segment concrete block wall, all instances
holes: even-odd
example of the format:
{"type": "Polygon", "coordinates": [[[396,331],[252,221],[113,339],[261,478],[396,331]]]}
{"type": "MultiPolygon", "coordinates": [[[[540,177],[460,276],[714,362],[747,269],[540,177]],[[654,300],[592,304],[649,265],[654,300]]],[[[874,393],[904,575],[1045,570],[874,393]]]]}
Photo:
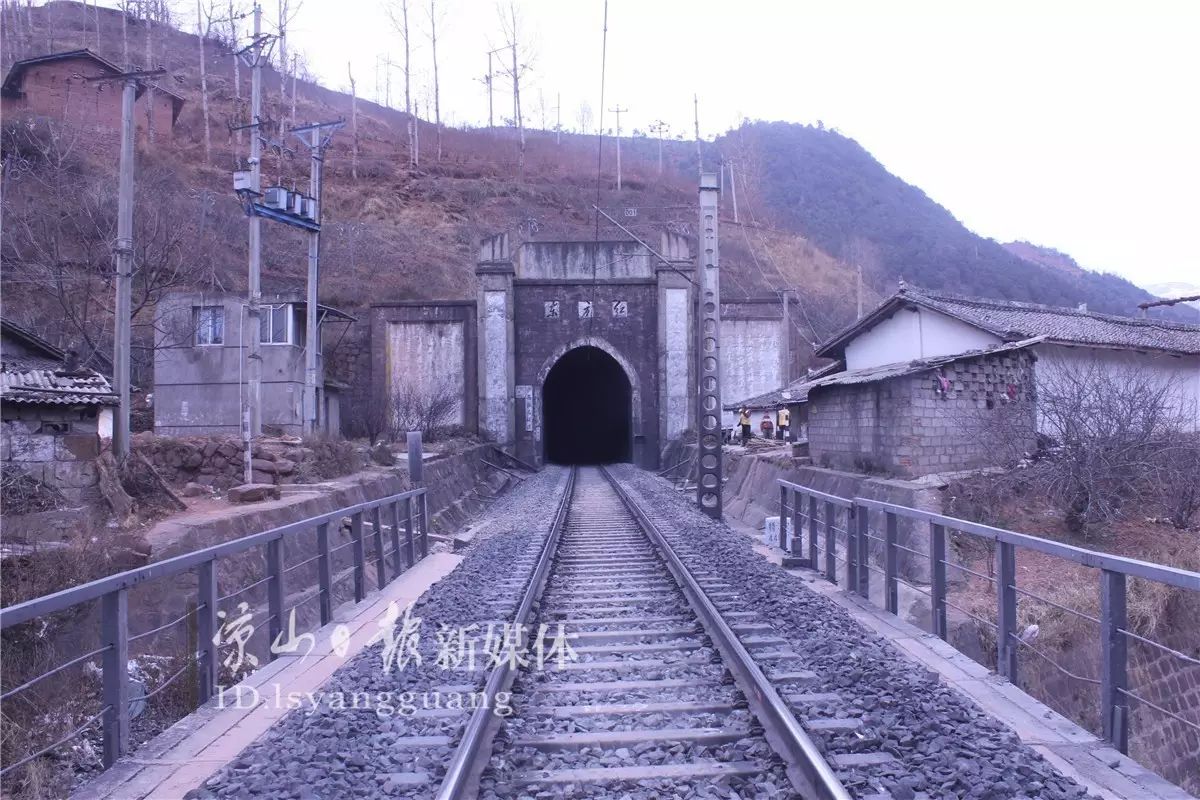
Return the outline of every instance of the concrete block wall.
{"type": "Polygon", "coordinates": [[[940,368],[871,383],[819,387],[810,392],[808,434],[810,452],[818,465],[908,477],[976,468],[995,464],[999,455],[994,443],[984,434],[998,414],[1008,413],[1007,453],[1017,448],[1031,451],[1035,446],[1032,356],[1022,351],[959,360],[940,368]]]}

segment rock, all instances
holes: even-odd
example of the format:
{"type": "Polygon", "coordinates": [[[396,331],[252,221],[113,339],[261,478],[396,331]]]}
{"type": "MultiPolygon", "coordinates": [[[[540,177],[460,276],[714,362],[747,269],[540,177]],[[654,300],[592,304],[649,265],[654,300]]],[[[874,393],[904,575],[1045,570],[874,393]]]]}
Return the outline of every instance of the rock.
{"type": "Polygon", "coordinates": [[[276,465],[274,461],[263,459],[264,458],[254,457],[251,462],[251,468],[254,470],[266,473],[274,474],[276,471],[276,465]]]}
{"type": "Polygon", "coordinates": [[[231,442],[226,442],[218,446],[217,451],[221,455],[228,460],[236,459],[242,452],[238,445],[231,442]]]}
{"type": "Polygon", "coordinates": [[[274,485],[276,481],[273,473],[269,473],[256,470],[252,470],[251,475],[253,483],[260,484],[274,485]]]}
{"type": "Polygon", "coordinates": [[[204,496],[209,494],[209,489],[205,486],[196,482],[188,482],[183,488],[180,493],[186,497],[195,497],[204,496]]]}
{"type": "Polygon", "coordinates": [[[227,497],[231,503],[240,503],[257,502],[269,499],[277,499],[281,496],[279,488],[273,484],[257,483],[251,483],[232,487],[228,491],[227,497]]]}
{"type": "Polygon", "coordinates": [[[220,446],[216,441],[210,441],[204,445],[203,452],[203,458],[207,460],[210,459],[217,453],[220,446]]]}
{"type": "Polygon", "coordinates": [[[295,471],[295,462],[285,458],[280,458],[274,462],[274,470],[277,475],[288,475],[295,471]]]}
{"type": "Polygon", "coordinates": [[[386,444],[381,443],[370,449],[370,457],[373,463],[383,466],[392,466],[395,460],[393,454],[386,444]]]}
{"type": "Polygon", "coordinates": [[[202,452],[198,450],[191,450],[184,458],[182,466],[188,469],[197,469],[202,465],[204,458],[202,452]]]}

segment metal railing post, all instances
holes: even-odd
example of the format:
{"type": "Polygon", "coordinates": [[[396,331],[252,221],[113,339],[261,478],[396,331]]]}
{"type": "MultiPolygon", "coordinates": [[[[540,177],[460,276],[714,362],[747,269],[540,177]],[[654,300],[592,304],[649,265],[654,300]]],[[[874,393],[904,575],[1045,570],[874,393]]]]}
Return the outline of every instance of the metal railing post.
{"type": "Polygon", "coordinates": [[[406,514],[405,528],[406,540],[405,546],[406,552],[407,566],[412,567],[415,562],[414,527],[414,520],[413,497],[405,498],[406,514]]]}
{"type": "Polygon", "coordinates": [[[782,551],[787,552],[787,501],[788,487],[780,485],[780,502],[778,543],[779,547],[782,551]]]}
{"type": "MultiPolygon", "coordinates": [[[[422,434],[418,431],[410,431],[407,436],[409,477],[411,489],[424,488],[422,434]]],[[[428,553],[428,519],[426,493],[422,492],[416,499],[418,507],[417,513],[420,539],[420,552],[423,559],[428,553]]]]}
{"type": "Polygon", "coordinates": [[[1104,737],[1123,753],[1128,753],[1128,736],[1129,718],[1128,699],[1124,693],[1128,687],[1127,639],[1121,631],[1127,627],[1126,590],[1126,575],[1121,572],[1104,569],[1101,573],[1101,635],[1102,657],[1101,692],[1101,712],[1104,737]]]}
{"type": "Polygon", "coordinates": [[[382,590],[387,582],[381,516],[381,510],[379,506],[375,506],[371,511],[373,532],[373,540],[377,558],[376,571],[377,589],[382,590]]]}
{"type": "Polygon", "coordinates": [[[802,516],[802,507],[803,497],[799,492],[793,491],[792,500],[792,513],[793,517],[792,524],[792,546],[790,550],[791,555],[798,558],[803,558],[802,516]]]}
{"type": "Polygon", "coordinates": [[[103,740],[103,761],[105,768],[109,767],[127,751],[130,731],[128,665],[128,598],[126,589],[122,588],[104,595],[102,599],[102,631],[103,645],[108,648],[103,655],[102,688],[102,701],[107,709],[102,720],[103,740]]]}
{"type": "MultiPolygon", "coordinates": [[[[271,646],[277,642],[283,630],[283,602],[284,594],[282,560],[282,537],[269,540],[266,545],[267,574],[268,578],[267,588],[269,612],[269,633],[271,646]]],[[[273,661],[276,656],[273,646],[268,648],[268,658],[273,661]]]]}
{"type": "Polygon", "coordinates": [[[365,598],[365,557],[363,535],[362,512],[355,512],[351,517],[351,526],[353,561],[353,574],[355,601],[360,602],[365,598]]]}
{"type": "Polygon", "coordinates": [[[218,683],[218,660],[217,645],[218,623],[217,613],[218,597],[216,559],[209,559],[198,566],[197,643],[198,674],[199,678],[198,697],[200,704],[206,703],[216,694],[218,683]]]}
{"type": "Polygon", "coordinates": [[[398,577],[403,570],[401,559],[401,551],[399,533],[400,524],[399,505],[399,501],[394,501],[390,504],[391,518],[391,540],[393,551],[393,569],[394,571],[393,578],[398,577]]]}
{"type": "Polygon", "coordinates": [[[321,624],[325,625],[332,621],[333,600],[332,595],[332,569],[330,553],[329,530],[329,523],[322,523],[317,526],[319,600],[321,624]]]}
{"type": "Polygon", "coordinates": [[[885,513],[885,585],[884,590],[885,607],[887,611],[893,614],[898,614],[898,552],[897,548],[898,528],[898,520],[896,514],[890,511],[885,513]]]}
{"type": "Polygon", "coordinates": [[[817,533],[818,519],[817,502],[815,497],[810,495],[808,499],[809,517],[809,559],[811,568],[817,571],[819,562],[818,557],[818,550],[817,533]]]}
{"type": "Polygon", "coordinates": [[[869,509],[862,505],[859,509],[860,514],[856,520],[858,531],[858,582],[856,586],[847,587],[852,591],[857,591],[862,598],[869,599],[870,575],[869,559],[870,555],[869,524],[869,509]]]}
{"type": "Polygon", "coordinates": [[[1007,542],[997,541],[997,572],[996,577],[998,605],[997,628],[997,671],[1013,683],[1017,683],[1017,651],[1016,638],[1017,616],[1017,595],[1015,590],[1016,566],[1015,545],[1007,542]]]}
{"type": "Polygon", "coordinates": [[[858,568],[857,517],[860,510],[855,503],[847,510],[846,527],[847,534],[846,547],[846,590],[853,592],[858,584],[857,576],[858,568]]]}
{"type": "Polygon", "coordinates": [[[945,526],[935,523],[930,523],[931,541],[930,545],[931,561],[931,631],[944,640],[948,638],[947,613],[946,550],[945,526]]]}
{"type": "Polygon", "coordinates": [[[836,563],[836,507],[826,500],[825,505],[824,531],[826,539],[825,562],[825,577],[832,583],[837,584],[836,563]]]}
{"type": "Polygon", "coordinates": [[[427,491],[423,490],[418,498],[420,539],[420,556],[423,560],[428,554],[429,520],[427,510],[427,491]]]}

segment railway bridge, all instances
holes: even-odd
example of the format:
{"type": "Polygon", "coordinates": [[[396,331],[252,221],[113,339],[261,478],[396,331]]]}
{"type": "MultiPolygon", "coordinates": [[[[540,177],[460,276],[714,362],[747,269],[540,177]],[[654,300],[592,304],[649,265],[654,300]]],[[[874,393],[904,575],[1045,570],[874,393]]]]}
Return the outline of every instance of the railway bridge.
{"type": "MultiPolygon", "coordinates": [[[[601,467],[550,466],[528,473],[487,507],[470,542],[456,553],[430,532],[419,449],[414,444],[413,488],[201,550],[0,611],[4,632],[72,613],[95,645],[5,693],[6,703],[36,685],[99,676],[98,708],[80,729],[29,756],[45,765],[63,748],[96,747],[106,769],[80,776],[73,796],[82,798],[605,797],[872,798],[1102,798],[1183,800],[1192,796],[1125,755],[1140,739],[1138,703],[1150,702],[1127,671],[1126,579],[1200,593],[1200,575],[1068,547],[1012,532],[863,498],[840,498],[781,480],[779,542],[769,548],[703,514],[669,482],[628,463],[601,467]],[[1093,568],[1102,602],[1099,729],[1090,733],[1020,691],[1017,681],[1027,644],[1016,630],[1018,552],[1037,551],[1093,568]],[[989,537],[997,552],[997,626],[999,675],[944,642],[949,560],[944,545],[951,535],[989,537]],[[932,615],[925,630],[896,618],[900,519],[919,520],[931,533],[932,615]],[[146,629],[130,629],[129,595],[166,579],[195,593],[183,614],[146,629]],[[187,652],[155,675],[129,672],[130,657],[174,629],[187,652]],[[158,702],[165,697],[199,706],[172,725],[158,702]],[[872,584],[882,589],[882,607],[870,602],[872,584]],[[245,555],[262,567],[247,574],[245,555]]],[[[544,393],[553,398],[556,369],[573,369],[562,353],[545,357],[544,393]]],[[[1161,710],[1194,727],[1196,706],[1161,710]]]]}

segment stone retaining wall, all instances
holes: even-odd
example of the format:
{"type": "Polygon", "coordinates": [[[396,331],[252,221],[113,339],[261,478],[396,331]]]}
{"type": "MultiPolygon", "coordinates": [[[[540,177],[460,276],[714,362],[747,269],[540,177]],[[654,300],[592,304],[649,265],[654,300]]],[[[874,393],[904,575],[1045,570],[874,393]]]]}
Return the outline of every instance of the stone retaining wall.
{"type": "MultiPolygon", "coordinates": [[[[168,483],[179,486],[192,482],[222,490],[244,483],[244,446],[239,438],[227,436],[193,437],[170,437],[141,433],[133,437],[133,449],[145,457],[168,483]]],[[[270,439],[257,442],[252,447],[252,482],[274,484],[309,483],[353,471],[358,465],[353,445],[346,441],[318,439],[270,439]]]]}

